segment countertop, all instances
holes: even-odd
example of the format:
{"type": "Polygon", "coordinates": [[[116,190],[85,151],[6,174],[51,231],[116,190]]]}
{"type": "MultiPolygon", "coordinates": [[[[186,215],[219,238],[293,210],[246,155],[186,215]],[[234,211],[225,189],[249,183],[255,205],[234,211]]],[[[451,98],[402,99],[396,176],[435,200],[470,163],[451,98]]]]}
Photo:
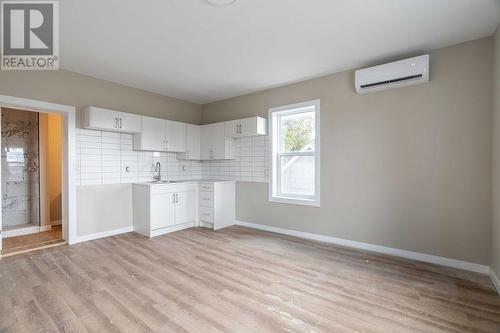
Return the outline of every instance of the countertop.
{"type": "Polygon", "coordinates": [[[209,183],[223,183],[236,182],[233,180],[225,180],[205,179],[200,179],[196,180],[190,180],[176,181],[172,181],[168,183],[161,183],[147,182],[143,182],[133,183],[133,185],[144,186],[168,186],[177,185],[188,184],[209,183]]]}

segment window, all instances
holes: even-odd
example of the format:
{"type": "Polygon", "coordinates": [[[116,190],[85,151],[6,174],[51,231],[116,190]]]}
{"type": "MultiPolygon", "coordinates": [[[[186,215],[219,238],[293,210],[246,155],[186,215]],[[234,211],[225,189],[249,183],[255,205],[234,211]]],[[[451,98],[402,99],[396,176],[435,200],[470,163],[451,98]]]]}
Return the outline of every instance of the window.
{"type": "Polygon", "coordinates": [[[316,206],[320,206],[320,100],[269,109],[270,135],[269,135],[272,166],[269,190],[269,201],[278,202],[316,206]]]}

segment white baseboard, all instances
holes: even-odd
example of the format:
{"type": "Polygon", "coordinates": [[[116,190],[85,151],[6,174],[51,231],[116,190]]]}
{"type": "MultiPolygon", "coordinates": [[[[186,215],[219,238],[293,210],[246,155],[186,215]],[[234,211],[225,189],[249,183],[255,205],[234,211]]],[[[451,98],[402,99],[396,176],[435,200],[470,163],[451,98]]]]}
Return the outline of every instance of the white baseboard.
{"type": "Polygon", "coordinates": [[[50,221],[50,224],[53,226],[62,225],[62,220],[52,220],[54,221],[50,221]]]}
{"type": "Polygon", "coordinates": [[[400,257],[446,266],[483,274],[491,274],[490,267],[485,265],[448,258],[399,249],[344,239],[328,236],[287,229],[240,221],[235,221],[235,224],[246,227],[302,238],[330,243],[347,247],[358,249],[400,257]]]}
{"type": "Polygon", "coordinates": [[[189,222],[184,224],[176,225],[160,229],[154,230],[150,232],[149,237],[154,237],[174,232],[194,227],[195,226],[195,222],[189,222]]]}
{"type": "Polygon", "coordinates": [[[44,226],[40,226],[40,232],[49,231],[52,229],[52,225],[42,225],[44,226]]]}
{"type": "Polygon", "coordinates": [[[496,289],[498,294],[500,295],[500,280],[494,271],[493,268],[491,268],[489,274],[490,277],[496,289]]]}
{"type": "Polygon", "coordinates": [[[101,232],[91,234],[82,236],[78,236],[76,240],[73,244],[75,244],[87,241],[103,238],[121,234],[131,232],[133,231],[133,226],[117,229],[101,232]]]}
{"type": "Polygon", "coordinates": [[[12,228],[7,229],[9,230],[3,230],[3,238],[7,238],[26,235],[47,231],[51,230],[52,226],[50,225],[39,226],[27,225],[23,225],[18,227],[12,228]]]}

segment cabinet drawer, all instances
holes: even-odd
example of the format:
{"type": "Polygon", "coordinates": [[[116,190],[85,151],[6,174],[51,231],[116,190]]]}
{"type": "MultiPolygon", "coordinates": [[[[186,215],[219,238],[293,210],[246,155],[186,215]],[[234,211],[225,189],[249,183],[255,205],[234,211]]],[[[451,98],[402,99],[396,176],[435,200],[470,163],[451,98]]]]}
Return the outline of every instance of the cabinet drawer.
{"type": "Polygon", "coordinates": [[[200,191],[200,206],[205,207],[213,207],[213,203],[214,199],[213,192],[200,191]]]}
{"type": "Polygon", "coordinates": [[[199,212],[199,217],[200,221],[204,222],[213,223],[214,218],[213,215],[213,208],[205,207],[200,207],[199,212]]]}
{"type": "Polygon", "coordinates": [[[200,191],[207,191],[212,192],[214,188],[214,184],[212,183],[200,183],[199,187],[200,189],[200,191]]]}

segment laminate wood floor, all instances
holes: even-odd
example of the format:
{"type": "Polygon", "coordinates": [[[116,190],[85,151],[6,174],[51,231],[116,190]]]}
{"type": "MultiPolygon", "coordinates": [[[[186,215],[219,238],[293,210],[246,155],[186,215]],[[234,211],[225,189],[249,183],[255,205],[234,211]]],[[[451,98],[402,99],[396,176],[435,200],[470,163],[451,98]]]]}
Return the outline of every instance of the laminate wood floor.
{"type": "Polygon", "coordinates": [[[500,300],[487,276],[381,255],[239,227],[232,227],[216,232],[205,229],[189,229],[149,240],[133,233],[82,243],[71,247],[66,245],[10,257],[0,260],[0,332],[270,332],[500,332],[500,300]]]}
{"type": "Polygon", "coordinates": [[[3,239],[1,256],[7,256],[48,247],[63,244],[66,242],[62,238],[62,230],[61,226],[53,226],[51,230],[32,234],[25,235],[6,238],[3,239]]]}

